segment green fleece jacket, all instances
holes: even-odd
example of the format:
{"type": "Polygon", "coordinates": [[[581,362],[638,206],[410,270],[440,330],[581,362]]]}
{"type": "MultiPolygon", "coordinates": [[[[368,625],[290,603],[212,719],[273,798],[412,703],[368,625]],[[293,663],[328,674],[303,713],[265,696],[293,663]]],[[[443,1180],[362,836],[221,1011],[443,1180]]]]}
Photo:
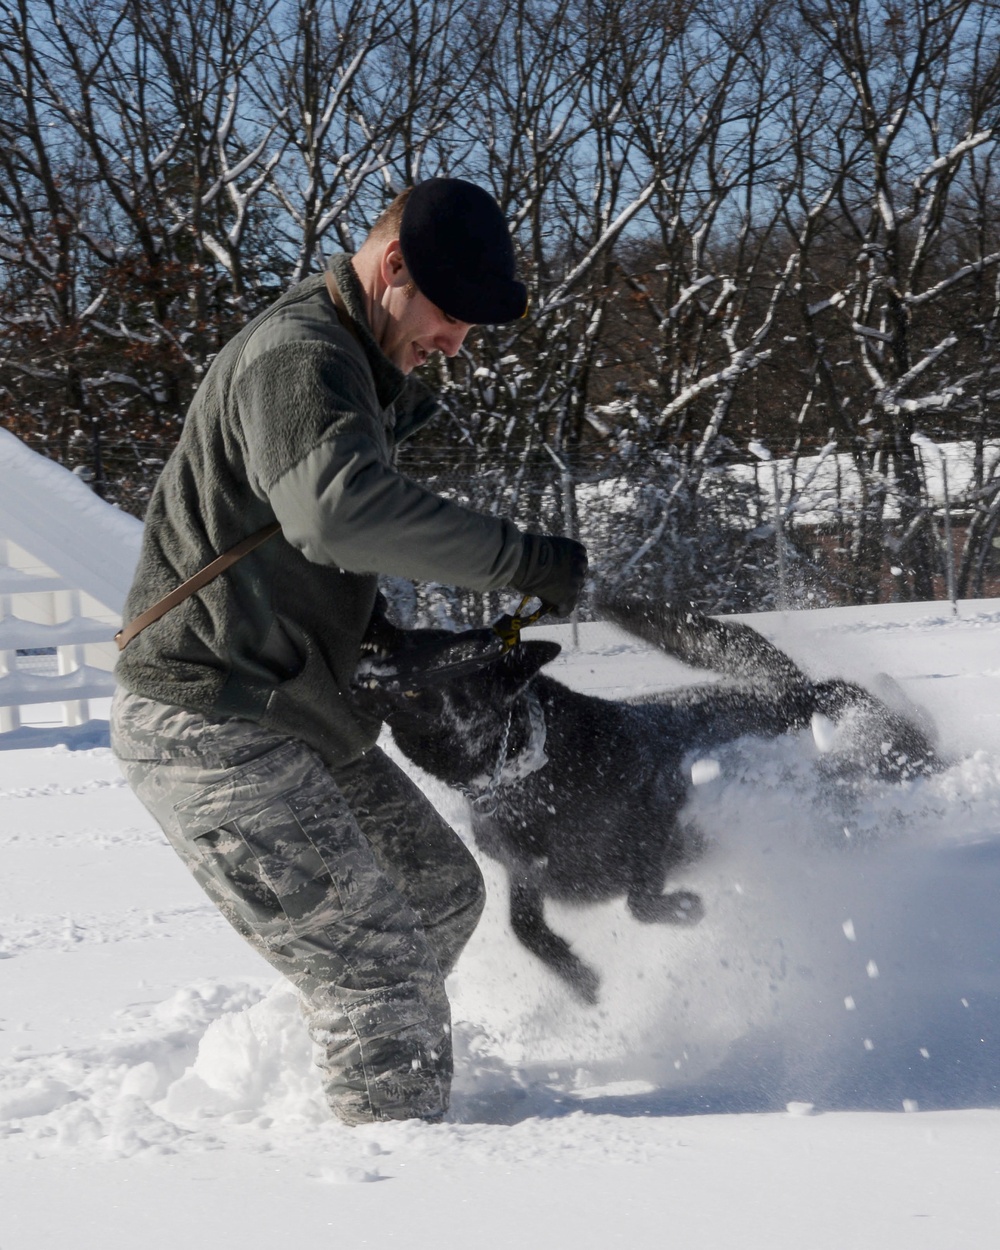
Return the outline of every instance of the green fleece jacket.
{"type": "Polygon", "coordinates": [[[141,557],[123,616],[129,622],[216,556],[277,519],[282,531],[137,636],[120,655],[115,675],[133,693],[214,717],[241,716],[310,743],[332,764],[346,763],[374,745],[380,726],[353,704],[349,687],[376,601],[378,572],[487,590],[510,584],[522,556],[523,537],[509,521],[479,514],[427,491],[392,468],[393,447],[421,418],[399,404],[407,379],[379,350],[367,326],[362,291],[348,256],[334,256],[329,266],[359,337],[342,325],[322,274],[303,281],[245,327],[216,357],[194,399],[177,447],[166,464],[148,507],[141,557]]]}

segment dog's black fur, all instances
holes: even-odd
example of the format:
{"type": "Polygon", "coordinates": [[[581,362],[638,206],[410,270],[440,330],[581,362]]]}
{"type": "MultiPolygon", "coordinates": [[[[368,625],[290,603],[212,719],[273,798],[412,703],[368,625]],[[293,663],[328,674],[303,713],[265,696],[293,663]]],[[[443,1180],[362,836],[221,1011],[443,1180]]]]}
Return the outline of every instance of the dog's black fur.
{"type": "Polygon", "coordinates": [[[488,630],[452,634],[433,630],[399,631],[380,640],[374,657],[361,666],[357,696],[384,716],[401,751],[423,770],[472,796],[472,832],[479,848],[504,866],[509,877],[511,923],[516,936],[589,1004],[597,1000],[598,977],[543,920],[545,897],[585,904],[624,894],[631,914],[641,922],[692,925],[703,917],[701,898],[686,889],[663,893],[666,879],[698,853],[697,838],[677,820],[689,790],[683,757],[750,735],[772,737],[807,725],[816,713],[836,722],[851,716],[851,766],[895,781],[939,766],[933,744],[911,709],[895,711],[862,687],[842,681],[812,681],[785,655],[747,625],[717,621],[690,610],[619,599],[601,604],[604,617],[690,665],[721,673],[727,680],[629,700],[609,700],[577,693],[538,671],[559,653],[558,643],[527,639],[498,658],[495,635],[488,630]],[[544,765],[532,733],[531,702],[545,716],[544,765]],[[421,672],[420,655],[436,650],[429,677],[421,672]],[[447,668],[450,649],[463,658],[457,674],[447,668]],[[468,657],[479,648],[486,656],[479,667],[468,657]]]}

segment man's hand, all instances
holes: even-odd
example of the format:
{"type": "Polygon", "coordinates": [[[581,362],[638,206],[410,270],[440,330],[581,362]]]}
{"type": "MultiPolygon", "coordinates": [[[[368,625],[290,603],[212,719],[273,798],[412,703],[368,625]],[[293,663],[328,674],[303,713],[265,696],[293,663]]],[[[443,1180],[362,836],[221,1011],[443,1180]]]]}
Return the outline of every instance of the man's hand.
{"type": "Polygon", "coordinates": [[[571,613],[582,591],[586,579],[588,562],[586,549],[580,542],[562,537],[524,533],[523,538],[523,551],[520,563],[511,584],[522,593],[536,597],[552,607],[560,617],[571,613]]]}

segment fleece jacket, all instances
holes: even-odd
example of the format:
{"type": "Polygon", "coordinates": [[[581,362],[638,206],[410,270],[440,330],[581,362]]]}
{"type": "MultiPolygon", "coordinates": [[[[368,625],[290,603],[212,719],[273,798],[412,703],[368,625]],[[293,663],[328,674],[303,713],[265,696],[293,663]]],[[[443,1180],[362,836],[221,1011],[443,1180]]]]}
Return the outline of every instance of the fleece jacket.
{"type": "Polygon", "coordinates": [[[441,498],[400,474],[392,465],[395,444],[427,415],[402,402],[407,379],[381,352],[367,324],[362,291],[348,255],[331,259],[329,266],[355,330],[342,323],[322,275],[307,278],[250,323],[215,357],[191,405],[180,439],[151,496],[137,572],[123,612],[126,623],[249,534],[277,520],[281,531],[132,640],[120,656],[115,674],[123,687],[139,695],[216,718],[240,716],[310,743],[331,765],[345,764],[373,746],[381,725],[354,705],[349,688],[376,602],[378,572],[487,590],[510,584],[521,559],[524,539],[514,525],[441,498]]]}

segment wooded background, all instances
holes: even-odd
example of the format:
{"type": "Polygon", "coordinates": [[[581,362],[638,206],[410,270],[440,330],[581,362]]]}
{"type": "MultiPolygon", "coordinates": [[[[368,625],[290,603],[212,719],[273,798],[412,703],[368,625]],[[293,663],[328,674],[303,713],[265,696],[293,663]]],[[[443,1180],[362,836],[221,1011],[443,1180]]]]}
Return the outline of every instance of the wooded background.
{"type": "Polygon", "coordinates": [[[140,515],[195,389],[220,345],[290,284],[323,267],[327,254],[356,247],[380,211],[401,188],[438,173],[466,177],[491,189],[513,225],[531,298],[531,316],[512,326],[475,331],[460,357],[424,368],[447,412],[402,453],[402,470],[479,506],[586,537],[597,574],[632,578],[715,611],[765,608],[783,602],[819,604],[942,595],[945,551],[941,492],[928,489],[929,450],[914,434],[959,444],[967,469],[950,499],[960,595],[998,594],[1000,511],[1000,191],[996,170],[1000,91],[1000,0],[759,0],[617,0],[171,0],[0,0],[0,421],[40,451],[88,475],[102,496],[140,515]],[[803,503],[816,456],[837,469],[821,513],[803,503]],[[748,451],[751,442],[784,461],[776,509],[768,464],[748,451]]]}

